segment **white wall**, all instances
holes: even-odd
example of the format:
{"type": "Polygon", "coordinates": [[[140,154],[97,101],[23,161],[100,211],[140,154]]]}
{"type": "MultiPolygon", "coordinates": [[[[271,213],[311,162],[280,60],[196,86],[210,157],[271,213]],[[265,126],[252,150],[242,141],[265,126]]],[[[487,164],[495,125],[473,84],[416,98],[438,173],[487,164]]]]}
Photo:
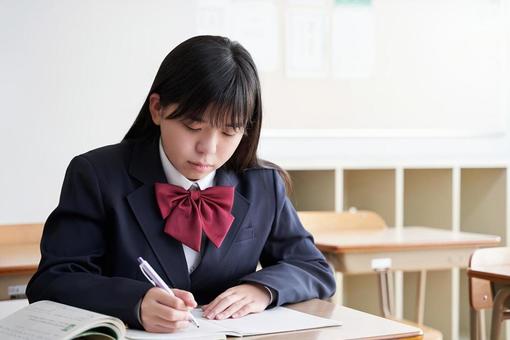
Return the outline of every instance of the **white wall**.
{"type": "MultiPolygon", "coordinates": [[[[116,1],[82,0],[60,1],[0,0],[0,102],[2,106],[0,125],[0,189],[0,223],[35,222],[44,220],[57,203],[64,172],[71,158],[92,148],[120,141],[135,117],[144,100],[161,60],[179,42],[195,34],[194,1],[116,1]]],[[[501,163],[510,161],[510,138],[508,134],[471,137],[432,137],[426,138],[380,137],[368,134],[351,137],[282,137],[266,131],[260,145],[260,156],[275,161],[303,160],[310,161],[334,159],[347,162],[377,163],[408,162],[434,163],[443,162],[501,163]]],[[[273,101],[279,96],[276,90],[263,93],[273,101]]],[[[262,73],[264,84],[270,84],[271,78],[262,73]]],[[[487,118],[493,117],[501,112],[487,112],[487,118]]],[[[510,115],[507,111],[504,118],[510,127],[510,115]]],[[[272,113],[270,104],[266,111],[269,118],[272,113]]],[[[510,96],[507,88],[505,100],[510,96]]],[[[477,2],[494,0],[471,0],[477,2]]]]}
{"type": "MultiPolygon", "coordinates": [[[[267,113],[266,127],[294,129],[303,128],[353,130],[378,129],[385,134],[418,134],[469,135],[502,131],[507,105],[509,75],[506,69],[508,50],[504,45],[509,36],[505,26],[509,18],[503,1],[472,0],[418,1],[396,0],[362,1],[340,0],[326,2],[330,5],[291,5],[297,1],[280,2],[279,13],[283,13],[281,21],[286,23],[286,35],[281,42],[284,67],[263,76],[267,113]],[[296,71],[288,71],[288,64],[298,64],[295,69],[306,68],[307,76],[296,76],[296,71]]],[[[320,4],[325,1],[313,1],[320,4]]]]}

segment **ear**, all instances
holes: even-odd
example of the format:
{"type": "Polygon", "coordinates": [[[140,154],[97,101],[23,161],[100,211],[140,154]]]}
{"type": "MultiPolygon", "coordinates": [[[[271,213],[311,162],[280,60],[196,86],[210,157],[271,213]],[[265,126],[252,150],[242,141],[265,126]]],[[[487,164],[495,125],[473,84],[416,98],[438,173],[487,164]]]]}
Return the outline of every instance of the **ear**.
{"type": "Polygon", "coordinates": [[[155,93],[154,93],[150,95],[149,100],[149,108],[151,115],[151,117],[155,125],[160,125],[163,113],[163,109],[160,102],[160,98],[159,94],[155,93]]]}

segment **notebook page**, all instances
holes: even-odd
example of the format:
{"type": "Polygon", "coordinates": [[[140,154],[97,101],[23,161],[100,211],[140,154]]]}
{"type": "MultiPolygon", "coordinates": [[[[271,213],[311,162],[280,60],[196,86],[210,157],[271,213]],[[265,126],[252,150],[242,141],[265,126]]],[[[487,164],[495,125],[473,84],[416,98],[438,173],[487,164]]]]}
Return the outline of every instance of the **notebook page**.
{"type": "Polygon", "coordinates": [[[126,333],[126,339],[133,340],[192,340],[222,340],[226,339],[226,335],[220,332],[220,333],[213,332],[213,333],[205,331],[198,329],[191,324],[189,327],[181,331],[173,333],[154,333],[138,330],[128,329],[126,333]]]}
{"type": "Polygon", "coordinates": [[[319,317],[297,311],[283,307],[276,307],[260,313],[251,314],[237,319],[211,320],[209,321],[225,329],[227,335],[240,335],[244,336],[253,335],[284,332],[335,326],[339,326],[342,324],[338,321],[319,317]]]}
{"type": "Polygon", "coordinates": [[[210,320],[202,317],[202,311],[195,308],[192,312],[200,325],[200,328],[196,328],[191,323],[189,327],[174,333],[152,333],[135,330],[127,330],[126,339],[138,340],[177,339],[196,339],[205,338],[209,339],[213,336],[219,339],[224,339],[225,335],[232,336],[243,336],[293,331],[325,327],[338,326],[342,325],[339,321],[319,317],[282,307],[277,307],[260,313],[250,314],[239,319],[210,320]]]}
{"type": "Polygon", "coordinates": [[[195,327],[191,322],[188,327],[173,333],[154,333],[138,330],[134,330],[128,329],[126,335],[126,339],[135,340],[139,340],[180,339],[191,339],[196,340],[201,339],[205,339],[209,340],[214,339],[226,339],[225,330],[209,320],[202,318],[202,309],[193,309],[191,312],[197,320],[200,326],[199,328],[195,327]]]}

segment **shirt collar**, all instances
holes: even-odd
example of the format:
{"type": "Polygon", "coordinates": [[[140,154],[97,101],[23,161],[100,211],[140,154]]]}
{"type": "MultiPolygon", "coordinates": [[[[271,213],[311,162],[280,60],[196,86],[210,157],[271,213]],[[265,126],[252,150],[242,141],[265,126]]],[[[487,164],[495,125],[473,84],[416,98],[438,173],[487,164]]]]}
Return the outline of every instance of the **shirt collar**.
{"type": "Polygon", "coordinates": [[[175,185],[180,186],[187,190],[189,190],[192,185],[196,183],[202,191],[214,185],[214,181],[216,170],[213,171],[209,174],[203,178],[195,182],[191,181],[181,174],[172,164],[169,160],[164,151],[162,144],[161,137],[159,140],[159,152],[161,161],[166,178],[169,183],[175,185]]]}

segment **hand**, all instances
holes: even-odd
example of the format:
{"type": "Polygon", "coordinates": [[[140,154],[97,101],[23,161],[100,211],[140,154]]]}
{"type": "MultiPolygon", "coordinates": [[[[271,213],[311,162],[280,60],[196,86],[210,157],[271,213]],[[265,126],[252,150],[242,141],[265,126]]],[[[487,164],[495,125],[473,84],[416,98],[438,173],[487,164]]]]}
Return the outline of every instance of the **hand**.
{"type": "Polygon", "coordinates": [[[231,317],[234,318],[238,318],[251,313],[255,313],[263,311],[270,304],[270,296],[265,287],[259,284],[243,284],[230,288],[215,298],[212,302],[207,305],[203,306],[203,316],[209,319],[215,319],[219,320],[231,317]]]}
{"type": "Polygon", "coordinates": [[[148,290],[142,301],[140,309],[140,316],[142,324],[145,330],[149,332],[170,333],[189,326],[190,314],[189,309],[198,306],[192,294],[189,292],[177,289],[172,289],[174,296],[160,288],[155,287],[148,290]]]}

